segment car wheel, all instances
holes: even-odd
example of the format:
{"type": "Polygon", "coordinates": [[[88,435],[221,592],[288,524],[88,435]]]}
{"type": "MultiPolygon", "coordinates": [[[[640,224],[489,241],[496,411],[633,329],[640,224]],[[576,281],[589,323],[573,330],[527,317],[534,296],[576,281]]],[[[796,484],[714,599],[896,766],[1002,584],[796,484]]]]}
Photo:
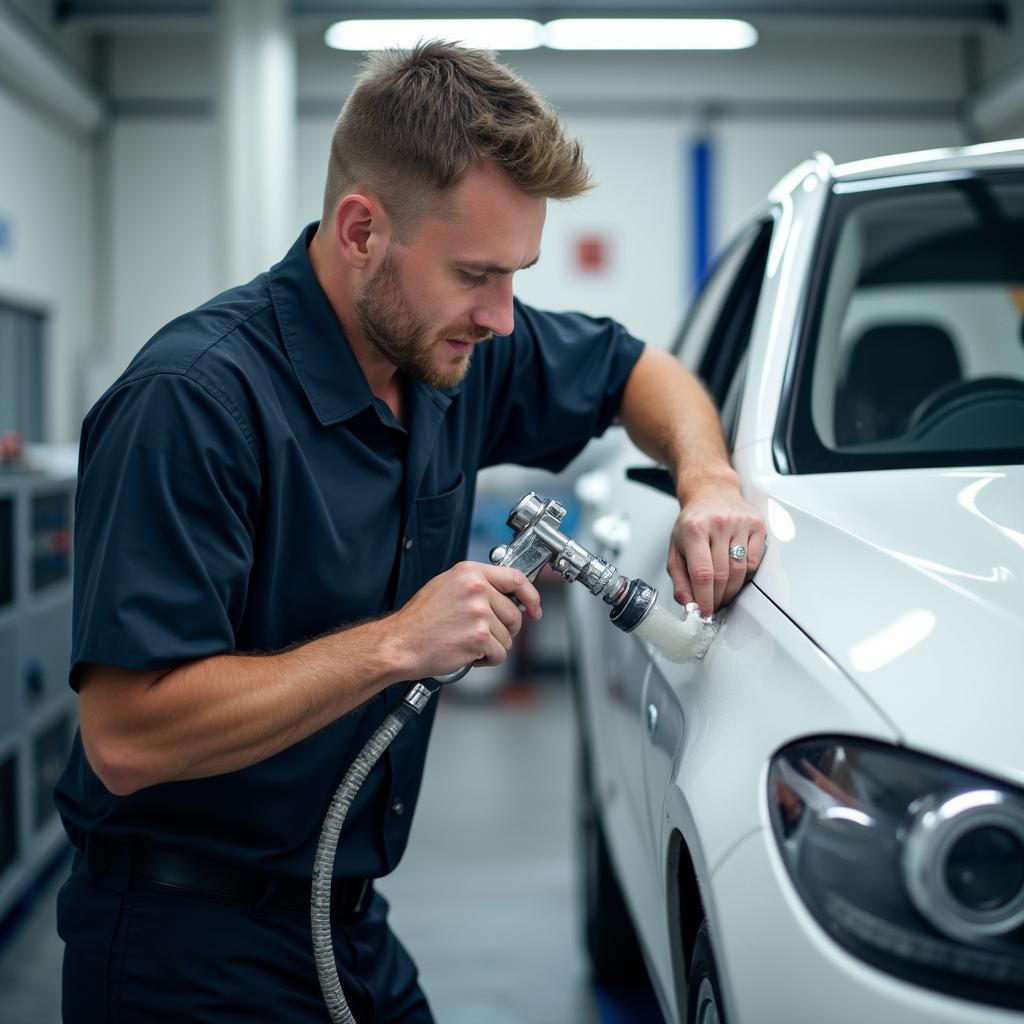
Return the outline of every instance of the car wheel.
{"type": "Polygon", "coordinates": [[[692,954],[688,988],[688,1024],[726,1024],[715,960],[708,932],[708,924],[705,918],[699,929],[692,954]]]}
{"type": "Polygon", "coordinates": [[[594,981],[606,987],[634,986],[648,983],[646,969],[632,922],[614,872],[590,783],[589,770],[581,744],[578,794],[579,798],[577,855],[579,860],[578,873],[582,886],[584,938],[594,981]]]}

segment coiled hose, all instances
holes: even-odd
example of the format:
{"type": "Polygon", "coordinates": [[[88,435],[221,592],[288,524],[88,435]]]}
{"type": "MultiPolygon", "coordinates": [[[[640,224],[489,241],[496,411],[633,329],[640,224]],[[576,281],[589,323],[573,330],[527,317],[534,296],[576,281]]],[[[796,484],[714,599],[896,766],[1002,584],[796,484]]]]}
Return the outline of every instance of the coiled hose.
{"type": "Polygon", "coordinates": [[[371,770],[410,718],[420,710],[406,698],[390,713],[366,743],[346,773],[329,806],[319,840],[313,868],[311,895],[311,925],[315,963],[321,989],[333,1024],[356,1024],[342,990],[335,962],[331,925],[331,888],[336,850],[344,820],[357,793],[371,770]]]}

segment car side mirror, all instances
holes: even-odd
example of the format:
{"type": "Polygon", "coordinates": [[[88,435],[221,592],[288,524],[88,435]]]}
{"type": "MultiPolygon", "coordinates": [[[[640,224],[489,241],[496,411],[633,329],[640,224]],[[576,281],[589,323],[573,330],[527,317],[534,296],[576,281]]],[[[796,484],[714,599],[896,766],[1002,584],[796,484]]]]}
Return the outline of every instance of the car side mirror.
{"type": "Polygon", "coordinates": [[[639,466],[626,468],[626,478],[641,483],[663,492],[672,497],[676,497],[676,490],[674,482],[668,470],[660,466],[639,466]]]}

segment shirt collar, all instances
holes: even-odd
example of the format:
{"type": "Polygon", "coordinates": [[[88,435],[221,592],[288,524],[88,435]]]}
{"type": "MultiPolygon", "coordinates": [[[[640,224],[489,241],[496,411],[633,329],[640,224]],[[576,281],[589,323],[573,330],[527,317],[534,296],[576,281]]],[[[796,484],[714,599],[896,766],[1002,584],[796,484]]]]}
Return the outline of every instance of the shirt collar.
{"type": "MultiPolygon", "coordinates": [[[[312,268],[307,248],[319,224],[313,223],[305,228],[284,258],[269,270],[270,294],[286,351],[297,378],[314,412],[322,425],[329,426],[352,417],[373,404],[372,392],[338,319],[312,268]]],[[[429,391],[435,404],[445,408],[460,388],[434,389],[417,381],[413,388],[429,391]]]]}

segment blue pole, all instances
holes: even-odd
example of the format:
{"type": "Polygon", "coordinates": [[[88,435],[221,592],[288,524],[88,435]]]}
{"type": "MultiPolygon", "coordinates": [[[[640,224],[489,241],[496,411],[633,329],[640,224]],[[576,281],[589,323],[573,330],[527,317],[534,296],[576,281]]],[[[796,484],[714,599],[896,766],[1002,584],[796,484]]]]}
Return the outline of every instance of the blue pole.
{"type": "Polygon", "coordinates": [[[712,144],[708,137],[700,137],[691,143],[690,154],[692,187],[691,192],[690,228],[692,241],[693,295],[697,292],[702,284],[709,268],[711,257],[712,215],[712,182],[713,160],[712,144]]]}

